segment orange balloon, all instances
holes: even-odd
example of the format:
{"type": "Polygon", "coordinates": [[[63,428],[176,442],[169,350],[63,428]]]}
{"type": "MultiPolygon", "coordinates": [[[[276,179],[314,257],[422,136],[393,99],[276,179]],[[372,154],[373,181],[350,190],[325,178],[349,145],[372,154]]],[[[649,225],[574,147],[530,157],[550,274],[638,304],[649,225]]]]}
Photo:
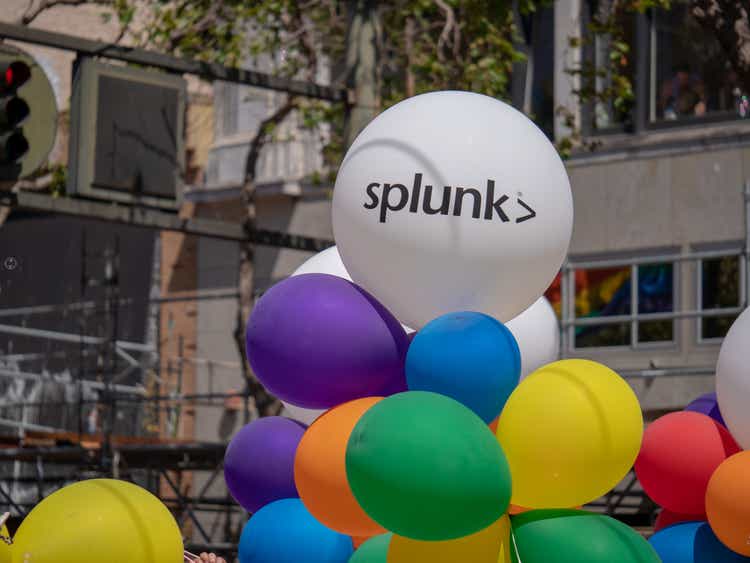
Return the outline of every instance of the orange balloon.
{"type": "Polygon", "coordinates": [[[491,422],[488,425],[491,431],[495,434],[497,433],[497,427],[499,419],[499,416],[496,418],[491,422]]]}
{"type": "Polygon", "coordinates": [[[508,509],[508,514],[513,515],[521,514],[522,513],[528,511],[532,509],[511,504],[508,509]]]}
{"type": "Polygon", "coordinates": [[[351,536],[371,536],[386,532],[365,513],[354,497],[347,480],[345,458],[347,443],[355,425],[366,411],[383,398],[381,397],[368,397],[351,401],[338,406],[321,415],[305,432],[298,446],[295,457],[294,470],[295,483],[302,502],[314,517],[329,528],[351,536]]]}
{"type": "Polygon", "coordinates": [[[730,549],[741,555],[750,556],[750,497],[750,451],[742,451],[731,456],[722,462],[711,476],[706,493],[706,514],[711,528],[718,538],[730,549]]]}

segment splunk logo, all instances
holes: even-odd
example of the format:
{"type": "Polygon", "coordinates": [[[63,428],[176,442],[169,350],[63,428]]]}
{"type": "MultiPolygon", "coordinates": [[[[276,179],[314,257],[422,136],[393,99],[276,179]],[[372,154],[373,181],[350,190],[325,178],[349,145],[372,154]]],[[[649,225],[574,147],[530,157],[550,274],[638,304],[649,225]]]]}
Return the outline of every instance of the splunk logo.
{"type": "Polygon", "coordinates": [[[536,217],[536,212],[518,196],[514,203],[509,203],[509,195],[502,194],[495,198],[495,180],[488,179],[484,196],[477,188],[460,187],[444,186],[439,207],[434,207],[432,202],[433,186],[428,184],[422,186],[422,173],[415,173],[411,193],[405,185],[373,182],[366,187],[365,191],[369,201],[364,204],[364,208],[370,210],[379,208],[379,221],[385,224],[388,211],[400,211],[408,205],[408,212],[415,213],[420,212],[420,196],[424,187],[423,198],[421,202],[421,211],[428,215],[449,215],[460,216],[467,202],[471,207],[471,216],[475,219],[491,220],[498,218],[503,222],[521,223],[536,217]]]}

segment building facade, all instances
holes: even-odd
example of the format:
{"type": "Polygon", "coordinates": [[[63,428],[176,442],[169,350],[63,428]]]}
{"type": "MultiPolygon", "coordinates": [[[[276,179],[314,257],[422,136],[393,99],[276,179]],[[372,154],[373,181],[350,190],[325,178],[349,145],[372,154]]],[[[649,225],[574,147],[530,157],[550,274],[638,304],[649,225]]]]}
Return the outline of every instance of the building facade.
{"type": "MultiPolygon", "coordinates": [[[[629,17],[620,22],[630,47],[627,71],[634,85],[635,105],[625,114],[603,104],[580,104],[573,93],[581,82],[565,70],[586,60],[598,68],[598,61],[609,54],[603,38],[573,49],[569,38],[581,34],[594,9],[607,9],[584,0],[559,0],[555,5],[555,104],[573,109],[578,127],[598,148],[573,155],[567,162],[575,204],[574,230],[566,268],[550,292],[563,320],[562,355],[596,358],[627,375],[639,394],[644,410],[656,412],[679,408],[702,393],[713,390],[713,375],[720,342],[734,318],[747,302],[747,213],[746,186],[750,178],[750,129],[746,92],[741,92],[715,37],[704,31],[693,19],[685,1],[674,2],[671,9],[629,17]]],[[[554,126],[557,139],[569,133],[561,119],[554,126]]]]}

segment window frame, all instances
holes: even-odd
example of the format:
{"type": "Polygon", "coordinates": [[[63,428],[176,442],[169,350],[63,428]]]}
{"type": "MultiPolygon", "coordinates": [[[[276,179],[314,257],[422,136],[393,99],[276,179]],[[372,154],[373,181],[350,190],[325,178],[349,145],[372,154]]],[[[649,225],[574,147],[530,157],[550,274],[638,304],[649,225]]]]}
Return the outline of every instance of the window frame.
{"type": "Polygon", "coordinates": [[[563,324],[562,329],[565,333],[564,341],[567,352],[579,353],[583,351],[590,352],[606,352],[676,349],[679,344],[677,317],[668,319],[672,324],[672,340],[649,342],[642,342],[638,340],[639,335],[638,328],[640,323],[653,321],[647,318],[644,320],[639,318],[649,313],[639,313],[638,282],[639,270],[641,266],[660,264],[670,264],[672,268],[672,310],[664,313],[676,315],[680,309],[680,261],[676,260],[662,259],[673,257],[676,252],[671,251],[640,253],[629,258],[622,255],[589,260],[571,261],[565,265],[563,274],[566,286],[560,290],[568,293],[560,297],[571,306],[571,311],[564,311],[563,321],[567,319],[569,324],[563,324]],[[576,291],[575,278],[576,271],[620,267],[631,267],[631,291],[629,319],[623,320],[626,315],[612,315],[613,322],[599,322],[594,326],[614,326],[630,323],[630,342],[624,345],[602,346],[576,346],[576,326],[575,321],[586,317],[577,317],[575,310],[576,291]]]}
{"type": "MultiPolygon", "coordinates": [[[[625,134],[629,135],[722,123],[750,121],[750,118],[744,118],[731,111],[715,111],[702,116],[691,116],[673,120],[668,120],[652,118],[656,111],[656,99],[657,93],[656,74],[658,52],[657,35],[655,16],[655,9],[650,9],[645,13],[635,13],[634,43],[631,47],[635,70],[633,86],[635,97],[630,124],[622,123],[613,124],[600,129],[596,129],[596,104],[592,100],[580,103],[581,119],[581,126],[584,136],[593,139],[625,134]]],[[[587,34],[587,26],[591,19],[592,0],[588,0],[583,3],[580,20],[581,36],[587,34]]],[[[595,49],[591,46],[583,46],[581,56],[583,62],[596,64],[595,49]]]]}
{"type": "Polygon", "coordinates": [[[720,345],[725,337],[703,337],[703,320],[710,317],[702,314],[706,311],[719,311],[725,309],[729,312],[725,315],[721,315],[717,317],[730,316],[735,314],[739,315],[747,304],[747,258],[741,245],[737,245],[730,247],[724,247],[716,250],[727,252],[722,254],[708,258],[698,258],[695,262],[695,301],[697,315],[695,320],[696,344],[700,346],[713,346],[720,345]],[[738,306],[732,307],[709,309],[703,309],[703,265],[704,261],[721,259],[728,257],[738,257],[738,306]]]}

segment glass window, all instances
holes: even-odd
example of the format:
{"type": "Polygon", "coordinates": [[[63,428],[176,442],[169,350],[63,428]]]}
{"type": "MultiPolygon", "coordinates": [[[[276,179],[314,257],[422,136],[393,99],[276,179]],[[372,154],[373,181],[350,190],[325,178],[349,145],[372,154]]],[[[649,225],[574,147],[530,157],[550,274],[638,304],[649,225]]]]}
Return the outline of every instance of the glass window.
{"type": "Polygon", "coordinates": [[[594,106],[594,125],[597,130],[605,129],[621,125],[627,125],[632,121],[633,91],[635,84],[635,59],[634,55],[635,37],[635,16],[620,8],[612,17],[619,32],[617,36],[606,34],[598,34],[594,36],[593,48],[596,67],[595,86],[597,94],[594,106]]]}
{"type": "Polygon", "coordinates": [[[731,68],[716,38],[706,32],[691,14],[690,3],[686,0],[675,0],[669,10],[659,10],[655,13],[652,37],[652,64],[652,97],[651,120],[676,120],[716,113],[743,115],[743,99],[736,73],[731,68]]]}
{"type": "MultiPolygon", "coordinates": [[[[674,312],[673,291],[674,287],[673,280],[673,265],[669,263],[641,265],[637,268],[638,282],[638,314],[663,313],[674,312]]],[[[674,320],[638,321],[638,342],[643,343],[672,341],[674,332],[674,320]]]]}
{"type": "MultiPolygon", "coordinates": [[[[631,314],[631,267],[624,267],[575,270],[575,318],[592,318],[631,314]]],[[[630,322],[577,326],[575,330],[575,347],[627,346],[631,343],[630,322]]]]}
{"type": "Polygon", "coordinates": [[[534,29],[532,45],[533,53],[533,65],[532,72],[533,82],[531,96],[531,114],[539,128],[552,140],[554,135],[554,61],[554,9],[550,6],[539,10],[534,20],[534,29]]]}
{"type": "MultiPolygon", "coordinates": [[[[700,310],[722,309],[739,307],[741,303],[741,279],[740,260],[739,256],[728,256],[719,258],[700,261],[700,282],[699,305],[700,310]]],[[[699,318],[699,336],[700,340],[723,338],[736,318],[738,314],[730,314],[725,316],[699,318]]]]}
{"type": "MultiPolygon", "coordinates": [[[[674,297],[673,263],[656,263],[632,267],[628,265],[608,268],[579,269],[575,273],[575,306],[576,318],[597,318],[622,316],[670,313],[674,311],[674,297]],[[637,285],[637,293],[632,290],[633,274],[637,285]],[[637,306],[633,299],[637,294],[637,306]]],[[[575,326],[575,348],[641,345],[645,344],[672,342],[674,338],[674,319],[643,320],[639,318],[635,323],[628,321],[615,321],[603,324],[575,326]]]]}

